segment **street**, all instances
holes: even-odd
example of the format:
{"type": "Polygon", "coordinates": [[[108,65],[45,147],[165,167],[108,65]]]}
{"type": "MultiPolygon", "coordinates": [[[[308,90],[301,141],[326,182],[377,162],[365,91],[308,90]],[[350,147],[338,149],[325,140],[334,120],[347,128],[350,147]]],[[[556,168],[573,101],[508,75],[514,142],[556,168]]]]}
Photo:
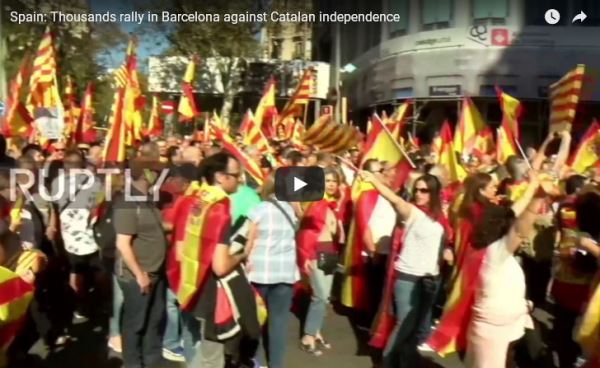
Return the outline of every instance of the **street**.
{"type": "MultiPolygon", "coordinates": [[[[40,340],[31,351],[37,364],[27,366],[30,368],[38,367],[51,368],[118,368],[122,366],[120,356],[108,352],[106,345],[106,327],[90,321],[74,325],[72,335],[75,340],[49,355],[40,340]]],[[[305,353],[298,348],[299,322],[296,317],[292,316],[288,335],[287,368],[304,368],[308,366],[312,368],[341,367],[347,368],[354,367],[367,368],[372,366],[369,355],[356,356],[357,343],[347,318],[343,316],[336,314],[330,309],[325,323],[324,334],[334,348],[318,358],[305,353]]],[[[420,366],[426,368],[458,368],[462,366],[454,356],[444,359],[424,360],[420,366]]],[[[178,368],[184,366],[165,361],[161,368],[178,368]]]]}

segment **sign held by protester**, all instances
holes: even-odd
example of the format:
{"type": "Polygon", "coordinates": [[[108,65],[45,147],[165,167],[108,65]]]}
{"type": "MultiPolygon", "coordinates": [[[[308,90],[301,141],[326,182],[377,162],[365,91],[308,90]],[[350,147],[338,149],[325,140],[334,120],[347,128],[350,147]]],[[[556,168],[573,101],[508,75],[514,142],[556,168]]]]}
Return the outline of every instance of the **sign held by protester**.
{"type": "Polygon", "coordinates": [[[58,107],[40,107],[35,109],[34,114],[35,125],[43,138],[50,139],[62,139],[65,126],[64,121],[64,112],[62,108],[58,107]]]}

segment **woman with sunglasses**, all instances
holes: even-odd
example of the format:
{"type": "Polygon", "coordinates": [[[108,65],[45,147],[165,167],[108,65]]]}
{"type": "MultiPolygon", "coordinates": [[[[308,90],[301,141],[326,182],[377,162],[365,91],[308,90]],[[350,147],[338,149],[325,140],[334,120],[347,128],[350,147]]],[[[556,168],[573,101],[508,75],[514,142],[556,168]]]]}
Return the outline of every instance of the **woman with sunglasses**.
{"type": "Polygon", "coordinates": [[[322,200],[310,203],[304,212],[296,238],[298,246],[298,258],[301,271],[309,278],[311,289],[311,301],[305,321],[304,328],[304,335],[301,340],[300,345],[301,349],[310,354],[318,356],[322,354],[322,349],[330,349],[331,345],[325,341],[321,332],[326,312],[326,308],[331,292],[333,281],[333,276],[338,264],[338,241],[341,231],[340,221],[336,215],[341,177],[333,167],[325,170],[325,195],[322,200]]]}
{"type": "Polygon", "coordinates": [[[401,240],[392,248],[386,291],[383,298],[384,304],[392,293],[395,307],[396,323],[383,352],[383,367],[416,367],[418,337],[420,327],[430,314],[440,271],[439,267],[441,250],[451,230],[442,210],[441,203],[441,186],[438,179],[434,176],[426,174],[415,180],[413,187],[413,202],[405,201],[371,173],[361,171],[360,176],[364,181],[372,183],[384,198],[391,202],[404,226],[401,240]]]}

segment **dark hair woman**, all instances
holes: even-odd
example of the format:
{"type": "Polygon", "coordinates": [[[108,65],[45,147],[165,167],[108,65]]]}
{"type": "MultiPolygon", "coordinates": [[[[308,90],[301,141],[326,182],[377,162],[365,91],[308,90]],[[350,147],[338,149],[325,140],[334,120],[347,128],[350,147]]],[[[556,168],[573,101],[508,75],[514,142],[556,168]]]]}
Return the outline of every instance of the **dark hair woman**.
{"type": "Polygon", "coordinates": [[[321,355],[323,349],[331,349],[330,344],[325,341],[321,331],[323,324],[327,305],[331,292],[334,273],[337,267],[338,260],[339,244],[338,240],[341,234],[341,227],[337,212],[337,201],[341,178],[338,172],[332,168],[325,168],[325,197],[320,201],[310,203],[306,208],[296,238],[298,249],[298,260],[301,271],[309,277],[312,292],[311,301],[305,321],[304,328],[304,335],[301,340],[300,345],[303,350],[314,355],[321,355]]]}
{"type": "Polygon", "coordinates": [[[435,289],[439,281],[441,248],[450,232],[450,228],[441,208],[441,184],[435,176],[426,174],[416,179],[412,188],[413,202],[408,202],[404,200],[378,179],[371,172],[360,172],[360,176],[364,181],[372,183],[382,196],[393,205],[399,217],[404,223],[401,241],[393,246],[384,297],[382,301],[382,310],[379,315],[387,319],[377,323],[372,345],[381,347],[385,346],[383,353],[383,367],[398,367],[401,362],[407,366],[416,366],[417,350],[417,336],[423,320],[429,316],[433,306],[435,292],[428,292],[428,288],[435,289]],[[392,296],[395,307],[395,325],[388,339],[381,325],[389,321],[392,314],[388,306],[392,296]]]}
{"type": "Polygon", "coordinates": [[[457,278],[460,282],[455,283],[441,321],[428,343],[435,351],[443,351],[453,342],[458,349],[467,349],[466,367],[504,367],[509,343],[521,337],[524,333],[525,323],[528,317],[528,310],[525,295],[525,279],[523,271],[514,257],[514,253],[519,247],[522,241],[533,229],[533,223],[542,204],[542,199],[532,200],[540,185],[537,177],[533,175],[522,197],[510,207],[494,204],[491,199],[495,191],[494,182],[483,174],[476,174],[474,180],[465,195],[465,200],[472,200],[470,206],[463,206],[463,216],[457,237],[461,239],[457,247],[463,247],[463,257],[459,267],[457,278]],[[460,292],[461,298],[456,301],[454,297],[460,292]]]}

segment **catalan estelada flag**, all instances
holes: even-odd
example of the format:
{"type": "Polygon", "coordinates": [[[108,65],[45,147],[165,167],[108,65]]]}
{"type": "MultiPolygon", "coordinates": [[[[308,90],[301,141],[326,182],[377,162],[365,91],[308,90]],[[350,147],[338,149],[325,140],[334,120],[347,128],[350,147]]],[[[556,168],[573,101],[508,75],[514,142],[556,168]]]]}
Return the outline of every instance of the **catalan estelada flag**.
{"type": "Polygon", "coordinates": [[[598,162],[600,158],[598,155],[598,147],[600,144],[600,126],[595,120],[587,130],[570,158],[569,162],[572,169],[577,173],[582,174],[592,166],[598,162]]]}
{"type": "Polygon", "coordinates": [[[549,127],[550,131],[570,130],[575,117],[577,105],[580,98],[585,74],[585,65],[579,64],[577,67],[570,71],[558,81],[550,86],[549,96],[551,101],[549,127]]]}
{"type": "Polygon", "coordinates": [[[7,362],[6,353],[10,345],[24,324],[28,308],[30,303],[33,298],[33,285],[29,284],[23,280],[14,272],[4,267],[0,267],[0,367],[7,367],[7,362]]]}
{"type": "Polygon", "coordinates": [[[185,224],[185,232],[182,242],[182,246],[172,246],[167,257],[167,275],[171,289],[175,293],[182,310],[189,311],[193,309],[209,275],[212,271],[212,261],[216,247],[228,232],[231,226],[230,201],[226,193],[218,187],[202,184],[199,189],[192,194],[193,200],[190,211],[181,214],[181,218],[174,220],[185,224]]]}
{"type": "Polygon", "coordinates": [[[189,122],[191,121],[201,113],[197,107],[193,92],[192,84],[194,79],[196,65],[198,61],[197,55],[190,59],[183,78],[182,89],[182,96],[181,96],[178,108],[179,118],[180,121],[189,122]]]}

